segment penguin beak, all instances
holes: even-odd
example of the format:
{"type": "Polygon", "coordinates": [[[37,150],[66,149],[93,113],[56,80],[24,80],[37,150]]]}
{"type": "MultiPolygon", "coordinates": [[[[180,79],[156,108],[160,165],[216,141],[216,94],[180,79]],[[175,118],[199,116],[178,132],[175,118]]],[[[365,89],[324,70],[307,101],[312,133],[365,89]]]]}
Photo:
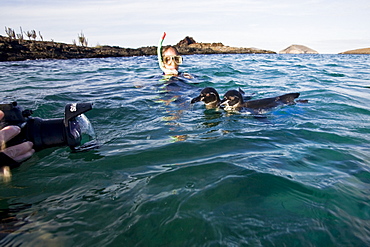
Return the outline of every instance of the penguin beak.
{"type": "Polygon", "coordinates": [[[197,102],[200,102],[202,100],[202,96],[200,94],[198,97],[194,98],[191,100],[191,104],[193,104],[197,102]]]}
{"type": "Polygon", "coordinates": [[[228,102],[227,98],[223,98],[218,104],[218,106],[222,108],[226,106],[224,105],[227,105],[227,100],[228,102]]]}

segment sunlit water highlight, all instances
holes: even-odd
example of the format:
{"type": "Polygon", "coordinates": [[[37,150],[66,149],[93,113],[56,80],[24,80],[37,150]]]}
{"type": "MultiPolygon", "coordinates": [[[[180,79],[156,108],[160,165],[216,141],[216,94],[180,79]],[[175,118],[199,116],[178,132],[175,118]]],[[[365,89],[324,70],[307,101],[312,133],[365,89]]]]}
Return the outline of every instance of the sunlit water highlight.
{"type": "Polygon", "coordinates": [[[11,182],[2,182],[0,188],[0,205],[3,222],[0,244],[4,246],[370,246],[370,106],[369,101],[370,79],[370,57],[350,55],[195,55],[184,57],[183,69],[196,77],[192,80],[176,80],[170,83],[163,81],[155,56],[147,57],[9,62],[0,63],[1,103],[17,100],[20,106],[34,110],[34,116],[45,118],[62,118],[65,104],[77,102],[93,102],[95,108],[86,114],[92,123],[101,145],[99,149],[82,153],[71,153],[68,148],[53,148],[40,151],[20,167],[14,170],[11,182]],[[276,108],[260,118],[244,114],[227,114],[222,111],[206,110],[202,104],[190,105],[190,99],[197,96],[203,87],[213,86],[222,94],[228,90],[240,88],[255,99],[275,96],[290,92],[299,92],[309,102],[276,108]]]}

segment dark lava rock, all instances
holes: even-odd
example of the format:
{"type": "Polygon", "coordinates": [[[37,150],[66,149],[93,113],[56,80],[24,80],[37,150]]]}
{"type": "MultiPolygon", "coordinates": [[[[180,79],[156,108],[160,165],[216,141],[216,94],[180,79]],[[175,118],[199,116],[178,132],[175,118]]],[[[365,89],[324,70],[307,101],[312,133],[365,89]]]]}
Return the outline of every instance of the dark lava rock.
{"type": "MultiPolygon", "coordinates": [[[[136,49],[130,48],[123,48],[115,46],[107,46],[89,47],[79,46],[71,44],[59,43],[51,41],[36,41],[11,39],[7,37],[0,36],[0,61],[16,61],[42,59],[62,59],[85,58],[121,57],[140,56],[145,56],[156,55],[157,50],[156,46],[141,47],[136,49]]],[[[192,37],[187,37],[180,41],[176,46],[181,54],[185,55],[198,54],[226,54],[249,53],[276,53],[272,51],[251,48],[237,48],[225,46],[221,43],[197,43],[192,37]]]]}

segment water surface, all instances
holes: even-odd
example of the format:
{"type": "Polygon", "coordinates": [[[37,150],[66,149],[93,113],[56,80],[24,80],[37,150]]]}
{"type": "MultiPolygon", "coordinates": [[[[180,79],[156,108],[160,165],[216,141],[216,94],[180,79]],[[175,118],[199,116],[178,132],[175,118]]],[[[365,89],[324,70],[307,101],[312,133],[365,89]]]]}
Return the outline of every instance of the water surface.
{"type": "Polygon", "coordinates": [[[71,153],[68,147],[44,149],[13,171],[12,180],[8,183],[2,182],[0,188],[0,207],[3,217],[11,217],[2,228],[0,244],[7,246],[370,246],[370,143],[370,110],[369,101],[370,79],[370,57],[357,55],[193,55],[184,57],[183,69],[196,77],[192,80],[175,80],[169,83],[163,80],[155,56],[143,57],[65,60],[48,60],[0,63],[1,102],[6,103],[17,100],[20,106],[34,110],[34,116],[45,118],[62,118],[65,104],[77,102],[93,102],[94,108],[86,114],[92,123],[102,146],[97,150],[81,153],[71,153]],[[293,92],[301,93],[300,98],[308,100],[307,104],[300,103],[271,110],[259,118],[245,114],[228,114],[222,111],[206,110],[202,104],[190,105],[190,100],[206,86],[213,86],[222,94],[228,90],[240,88],[255,99],[293,92]]]}

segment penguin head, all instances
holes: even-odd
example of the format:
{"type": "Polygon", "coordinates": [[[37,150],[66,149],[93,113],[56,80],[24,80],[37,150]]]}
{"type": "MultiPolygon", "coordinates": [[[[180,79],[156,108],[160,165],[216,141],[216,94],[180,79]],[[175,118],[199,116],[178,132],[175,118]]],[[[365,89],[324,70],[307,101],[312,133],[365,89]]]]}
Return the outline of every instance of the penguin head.
{"type": "Polygon", "coordinates": [[[244,102],[243,97],[240,91],[234,90],[228,90],[230,91],[226,92],[223,98],[220,103],[220,106],[224,108],[224,110],[228,111],[239,110],[237,109],[243,107],[244,102]]]}
{"type": "Polygon", "coordinates": [[[218,104],[220,102],[220,98],[218,93],[214,88],[210,87],[207,87],[203,89],[198,97],[194,98],[191,100],[191,104],[202,101],[206,104],[206,107],[211,107],[215,108],[218,104]]]}

